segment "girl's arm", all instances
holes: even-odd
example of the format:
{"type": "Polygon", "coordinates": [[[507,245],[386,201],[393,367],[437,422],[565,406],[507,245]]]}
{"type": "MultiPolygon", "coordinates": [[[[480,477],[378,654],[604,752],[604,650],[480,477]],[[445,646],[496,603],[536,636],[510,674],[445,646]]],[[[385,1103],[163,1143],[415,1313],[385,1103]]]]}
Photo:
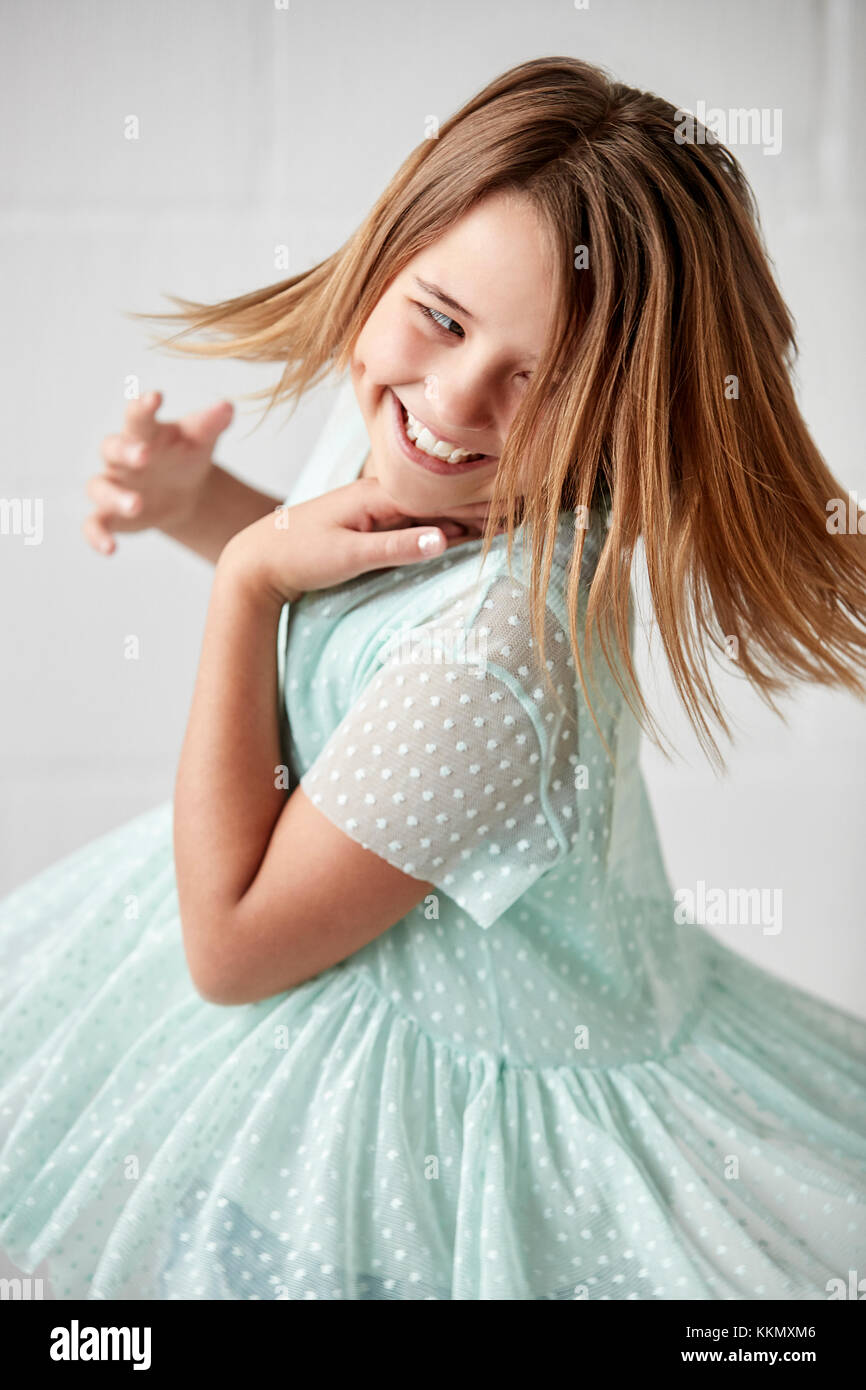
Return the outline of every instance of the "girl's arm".
{"type": "Polygon", "coordinates": [[[315,808],[300,786],[288,798],[282,785],[276,637],[281,610],[307,590],[328,588],[371,570],[418,562],[477,536],[489,504],[468,504],[420,527],[399,510],[375,478],[368,477],[253,523],[227,542],[217,562],[198,674],[177,776],[174,800],[174,853],[184,941],[191,976],[202,995],[222,1004],[254,1002],[294,986],[349,956],[403,918],[433,887],[428,881],[410,877],[352,839],[315,808]]]}
{"type": "Polygon", "coordinates": [[[215,564],[227,542],[238,532],[270,513],[282,503],[283,499],[257,490],[214,463],[203,487],[196,510],[188,518],[158,527],[164,534],[184,545],[205,559],[215,564]]]}
{"type": "Polygon", "coordinates": [[[294,986],[345,958],[398,921],[432,889],[359,846],[316,809],[299,786],[289,797],[276,785],[281,762],[277,693],[276,630],[283,602],[295,596],[288,590],[274,594],[250,579],[250,568],[237,544],[256,531],[266,540],[269,533],[255,526],[229,544],[217,563],[196,685],[177,776],[174,801],[174,853],[185,948],[190,972],[198,991],[212,1002],[226,1004],[253,1002],[294,986]]]}

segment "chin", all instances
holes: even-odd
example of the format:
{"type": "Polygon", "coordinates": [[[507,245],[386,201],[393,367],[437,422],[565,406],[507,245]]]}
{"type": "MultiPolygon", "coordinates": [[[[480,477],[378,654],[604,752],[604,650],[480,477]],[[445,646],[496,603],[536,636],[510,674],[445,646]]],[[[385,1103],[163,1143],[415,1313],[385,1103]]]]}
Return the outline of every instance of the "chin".
{"type": "Polygon", "coordinates": [[[479,500],[471,497],[460,497],[456,488],[446,479],[431,482],[423,478],[418,478],[411,466],[388,460],[381,464],[377,459],[375,467],[376,476],[384,490],[400,509],[408,515],[420,517],[441,515],[448,506],[455,506],[466,500],[479,500]]]}

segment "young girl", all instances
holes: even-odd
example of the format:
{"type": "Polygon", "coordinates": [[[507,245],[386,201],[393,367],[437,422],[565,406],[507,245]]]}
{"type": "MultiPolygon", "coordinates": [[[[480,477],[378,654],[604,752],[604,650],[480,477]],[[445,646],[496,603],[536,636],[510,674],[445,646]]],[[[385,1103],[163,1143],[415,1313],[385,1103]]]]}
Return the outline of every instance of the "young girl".
{"type": "Polygon", "coordinates": [[[272,405],[331,372],[346,373],[334,415],[286,507],[232,480],[209,461],[224,410],[178,426],[156,423],[157,396],[131,409],[123,436],[109,441],[88,534],[96,545],[119,529],[157,525],[217,561],[213,590],[173,804],[158,807],[46,870],[3,902],[0,1244],[28,1272],[47,1257],[58,1297],[173,1299],[824,1299],[866,1259],[866,1024],[758,970],[676,912],[637,758],[644,707],[631,664],[630,562],[642,540],[659,629],[683,700],[709,754],[719,757],[709,721],[727,727],[707,675],[705,640],[726,651],[767,700],[797,677],[864,692],[866,569],[863,536],[827,530],[827,503],[843,493],[806,432],[791,387],[792,323],[771,278],[743,171],[720,143],[680,140],[675,108],[569,57],[528,61],[493,82],[412,154],[348,245],[308,273],[210,308],[184,301],[180,319],[228,339],[180,349],[284,363],[272,405]],[[120,520],[126,492],[138,513],[120,520]]]}

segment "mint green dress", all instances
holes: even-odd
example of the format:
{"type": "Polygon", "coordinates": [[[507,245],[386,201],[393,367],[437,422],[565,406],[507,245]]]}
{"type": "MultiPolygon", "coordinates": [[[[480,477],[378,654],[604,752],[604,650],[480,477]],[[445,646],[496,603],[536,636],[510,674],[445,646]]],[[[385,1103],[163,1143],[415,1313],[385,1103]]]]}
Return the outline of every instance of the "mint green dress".
{"type": "MultiPolygon", "coordinates": [[[[185,965],[173,864],[171,802],[160,805],[56,863],[0,902],[0,1247],[26,1272],[46,1261],[58,1298],[128,1299],[819,1300],[866,1263],[866,1024],[750,965],[698,925],[679,923],[638,761],[638,727],[605,665],[595,706],[615,759],[609,763],[576,678],[563,599],[575,517],[562,514],[546,613],[546,674],[538,667],[528,621],[528,577],[519,543],[509,571],[502,537],[482,567],[478,542],[415,566],[379,571],[301,599],[282,612],[279,638],[285,764],[319,809],[348,835],[434,890],[378,940],[299,986],[252,1005],[220,1008],[197,995],[185,965]]],[[[356,477],[370,446],[349,380],[291,499],[297,502],[356,477]]],[[[586,537],[582,596],[604,539],[598,523],[586,537]]]]}

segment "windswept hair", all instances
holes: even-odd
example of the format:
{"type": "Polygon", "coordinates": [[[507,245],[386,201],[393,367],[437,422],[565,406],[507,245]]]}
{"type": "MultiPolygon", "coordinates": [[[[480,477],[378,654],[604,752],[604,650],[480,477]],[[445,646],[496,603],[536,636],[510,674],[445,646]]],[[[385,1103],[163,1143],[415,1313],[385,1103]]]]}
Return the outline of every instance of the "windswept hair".
{"type": "MultiPolygon", "coordinates": [[[[569,56],[523,62],[492,81],[409,155],[360,227],[338,251],[305,273],[210,306],[171,296],[181,312],[136,317],[181,320],[190,326],[165,344],[195,355],[281,362],[284,369],[268,403],[300,396],[330,371],[346,371],[360,328],[402,267],[490,193],[509,191],[530,199],[551,239],[559,291],[556,330],[520,402],[497,469],[483,555],[488,553],[495,515],[507,522],[509,562],[516,525],[530,544],[532,634],[544,662],[544,608],[558,519],[563,508],[591,518],[603,508],[607,530],[586,600],[584,647],[591,678],[593,630],[620,688],[643,728],[662,746],[634,672],[629,643],[630,574],[637,541],[642,537],[654,614],[677,690],[706,755],[723,767],[710,719],[731,735],[707,668],[710,647],[728,656],[778,715],[774,698],[798,678],[866,694],[866,537],[855,527],[831,533],[827,515],[832,499],[846,496],[810,437],[796,401],[790,372],[797,352],[792,319],[773,278],[751,189],[737,159],[696,121],[702,139],[683,138],[683,113],[657,96],[612,80],[604,71],[569,56]],[[194,331],[216,331],[224,341],[177,344],[194,331]]],[[[584,529],[577,528],[567,595],[571,645],[587,701],[577,628],[584,529]]]]}

